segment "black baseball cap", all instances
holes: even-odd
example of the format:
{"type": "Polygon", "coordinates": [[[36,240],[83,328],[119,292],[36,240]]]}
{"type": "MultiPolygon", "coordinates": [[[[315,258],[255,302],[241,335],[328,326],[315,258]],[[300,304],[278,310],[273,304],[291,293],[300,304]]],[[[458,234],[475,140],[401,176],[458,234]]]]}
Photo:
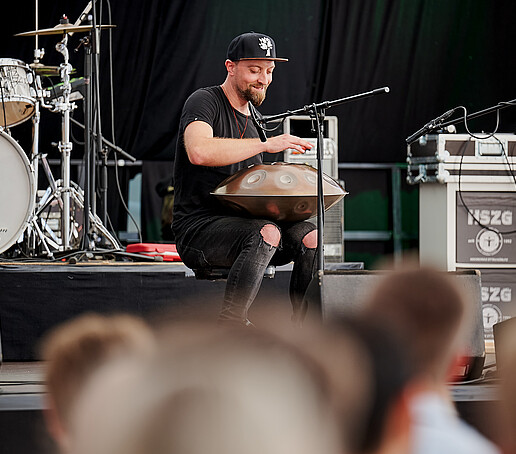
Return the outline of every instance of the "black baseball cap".
{"type": "Polygon", "coordinates": [[[288,61],[288,59],[284,58],[276,57],[276,48],[274,40],[269,36],[261,33],[249,32],[240,35],[234,38],[228,46],[227,55],[227,59],[233,61],[259,59],[261,60],[288,61]]]}

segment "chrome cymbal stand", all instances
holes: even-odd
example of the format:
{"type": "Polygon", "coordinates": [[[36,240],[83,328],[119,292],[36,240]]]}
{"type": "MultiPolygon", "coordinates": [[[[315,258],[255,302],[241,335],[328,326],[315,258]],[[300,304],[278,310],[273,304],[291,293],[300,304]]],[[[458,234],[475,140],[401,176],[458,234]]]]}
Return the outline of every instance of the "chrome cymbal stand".
{"type": "Polygon", "coordinates": [[[43,220],[41,217],[42,226],[50,236],[47,240],[51,246],[63,252],[69,251],[76,246],[77,241],[72,246],[72,239],[77,240],[80,232],[86,240],[87,249],[94,246],[100,234],[117,250],[121,248],[115,236],[111,235],[100,219],[85,201],[82,189],[76,184],[71,181],[70,173],[72,144],[70,140],[71,113],[76,107],[75,103],[70,102],[71,89],[70,76],[72,68],[69,62],[68,39],[70,34],[65,32],[63,38],[56,46],[56,50],[63,55],[64,61],[60,66],[60,76],[62,84],[62,93],[56,101],[52,103],[51,110],[60,112],[62,116],[61,127],[61,140],[57,146],[61,154],[61,179],[55,181],[44,158],[43,161],[44,167],[50,184],[50,188],[40,201],[35,216],[39,216],[55,199],[59,205],[61,213],[61,239],[56,237],[48,226],[43,224],[43,220]],[[84,210],[83,221],[79,223],[72,206],[72,200],[79,209],[84,210]],[[87,241],[90,234],[92,235],[92,241],[87,241]]]}
{"type": "Polygon", "coordinates": [[[70,200],[71,196],[70,173],[70,160],[72,148],[72,144],[70,141],[70,112],[77,107],[75,104],[70,102],[71,87],[70,80],[70,76],[72,68],[69,62],[69,54],[67,46],[69,34],[65,33],[62,40],[56,46],[56,50],[64,56],[64,62],[60,66],[60,73],[63,86],[62,101],[60,97],[56,105],[56,110],[60,111],[62,116],[62,138],[58,145],[62,158],[62,165],[61,169],[62,183],[61,194],[63,205],[61,223],[61,231],[62,247],[64,251],[70,250],[70,200]]]}

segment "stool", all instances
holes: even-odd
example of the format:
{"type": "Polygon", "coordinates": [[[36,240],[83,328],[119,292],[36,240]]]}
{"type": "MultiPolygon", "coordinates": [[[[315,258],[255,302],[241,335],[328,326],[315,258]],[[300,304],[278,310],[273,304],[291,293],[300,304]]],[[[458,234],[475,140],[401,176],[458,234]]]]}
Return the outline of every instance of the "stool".
{"type": "MultiPolygon", "coordinates": [[[[212,281],[223,280],[227,279],[231,268],[230,267],[222,268],[207,268],[193,269],[196,279],[201,280],[208,280],[212,281]]],[[[264,273],[264,278],[267,278],[271,279],[275,277],[276,266],[272,265],[268,265],[264,273]]]]}

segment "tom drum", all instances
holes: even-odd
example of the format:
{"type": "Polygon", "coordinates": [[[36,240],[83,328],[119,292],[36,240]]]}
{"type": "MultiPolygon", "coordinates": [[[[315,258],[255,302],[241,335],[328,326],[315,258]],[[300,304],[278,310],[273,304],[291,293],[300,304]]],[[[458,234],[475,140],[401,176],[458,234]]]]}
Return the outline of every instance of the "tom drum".
{"type": "Polygon", "coordinates": [[[33,115],[35,110],[36,94],[34,87],[34,75],[31,69],[23,62],[19,60],[8,58],[0,58],[0,126],[6,127],[18,125],[28,119],[33,115]]]}

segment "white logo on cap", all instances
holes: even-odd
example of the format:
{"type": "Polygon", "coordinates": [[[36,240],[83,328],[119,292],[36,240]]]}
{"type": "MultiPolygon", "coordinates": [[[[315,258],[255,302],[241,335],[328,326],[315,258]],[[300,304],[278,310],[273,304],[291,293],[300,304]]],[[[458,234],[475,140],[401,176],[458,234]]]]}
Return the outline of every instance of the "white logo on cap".
{"type": "Polygon", "coordinates": [[[262,49],[267,51],[266,56],[270,56],[270,51],[273,47],[273,45],[271,39],[268,37],[263,37],[259,38],[259,47],[262,49]]]}

